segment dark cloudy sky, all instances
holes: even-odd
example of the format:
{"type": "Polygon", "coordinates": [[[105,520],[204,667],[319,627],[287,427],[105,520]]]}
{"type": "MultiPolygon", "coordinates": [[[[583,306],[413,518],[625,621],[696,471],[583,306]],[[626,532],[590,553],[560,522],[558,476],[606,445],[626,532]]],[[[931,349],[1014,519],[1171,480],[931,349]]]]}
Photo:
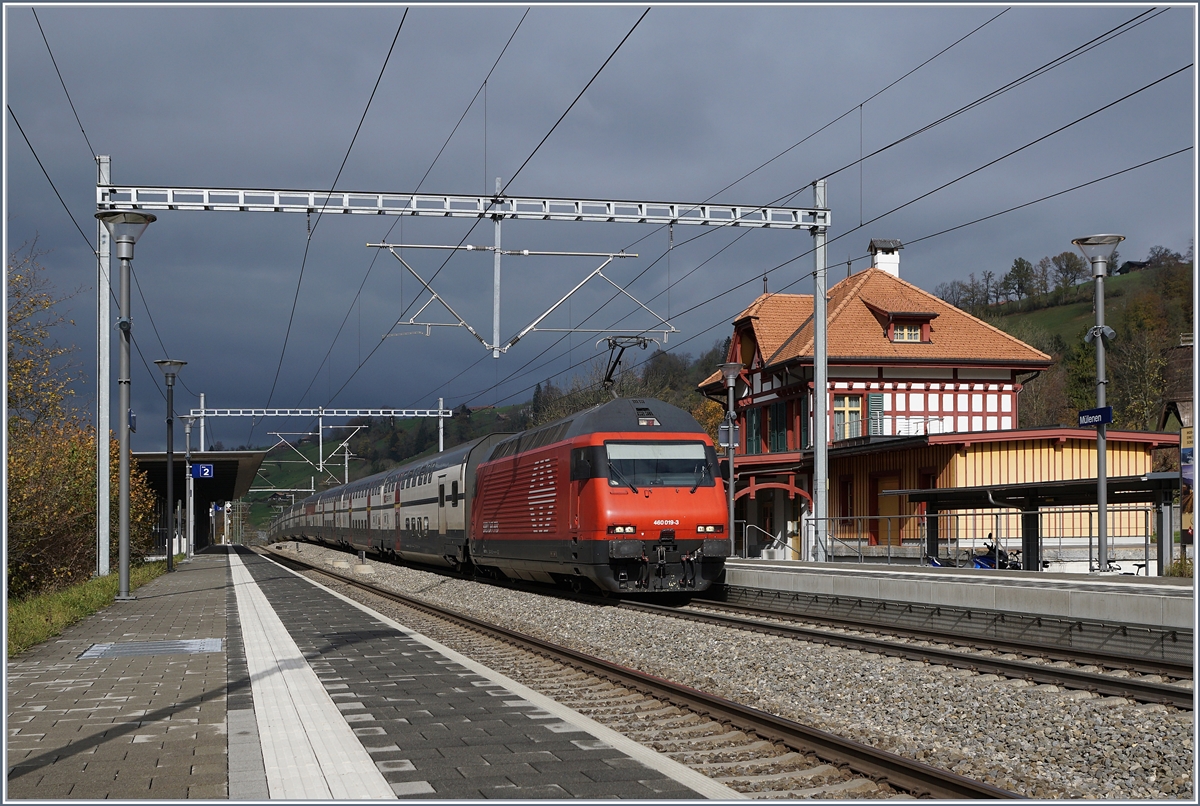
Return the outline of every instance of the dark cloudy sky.
{"type": "MultiPolygon", "coordinates": [[[[341,190],[490,194],[499,176],[513,195],[626,200],[812,205],[811,181],[828,175],[830,284],[863,267],[870,238],[904,241],[900,275],[923,288],[1071,249],[1071,238],[1094,233],[1124,233],[1121,259],[1142,259],[1155,244],[1186,252],[1196,221],[1195,7],[983,6],[654,6],[618,50],[646,6],[411,7],[336,187],[341,190]],[[865,161],[856,162],[1050,63],[1058,65],[865,161]],[[952,232],[938,233],[1153,160],[1149,165],[952,232]],[[616,48],[615,55],[543,145],[530,155],[616,48]],[[887,215],[892,210],[968,173],[968,177],[887,215]],[[1095,40],[1097,45],[1060,64],[1054,61],[1095,40]],[[468,106],[495,63],[486,91],[468,106]]],[[[94,395],[96,260],[71,218],[95,241],[95,153],[111,156],[114,182],[140,185],[328,190],[333,185],[406,9],[402,6],[221,8],[74,6],[5,4],[5,244],[9,253],[36,239],[50,278],[62,291],[81,290],[68,305],[77,325],[61,337],[80,346],[84,398],[94,395]],[[14,114],[69,209],[64,210],[14,122],[14,114]],[[51,60],[51,50],[87,136],[85,141],[51,60]]],[[[167,356],[188,361],[175,396],[177,411],[195,406],[202,391],[210,406],[372,406],[501,405],[527,399],[536,382],[564,383],[598,352],[595,334],[533,333],[495,361],[463,328],[381,339],[427,298],[394,258],[364,247],[370,241],[457,245],[475,222],[461,219],[325,216],[308,243],[304,214],[164,212],[138,243],[135,256],[133,405],[140,418],[135,450],[162,449],[160,376],[149,362],[167,356]]],[[[677,226],[669,258],[667,230],[647,225],[511,222],[502,228],[505,249],[640,253],[612,265],[605,273],[679,328],[664,347],[697,355],[727,335],[732,317],[763,288],[812,293],[809,233],[677,226]]],[[[500,333],[505,342],[598,265],[597,258],[505,257],[500,333]]],[[[442,267],[433,285],[477,330],[491,338],[492,256],[460,253],[442,267]]],[[[606,304],[615,290],[597,278],[545,322],[545,327],[640,328],[654,323],[627,300],[606,304]]],[[[252,438],[249,420],[215,420],[209,437],[232,447],[252,438]]],[[[404,255],[426,278],[439,271],[448,253],[409,249],[404,255]]],[[[254,426],[253,443],[268,444],[267,431],[302,430],[310,423],[272,420],[254,426]]],[[[478,223],[466,243],[491,244],[492,223],[478,223]]],[[[426,317],[449,322],[435,302],[426,317]]]]}

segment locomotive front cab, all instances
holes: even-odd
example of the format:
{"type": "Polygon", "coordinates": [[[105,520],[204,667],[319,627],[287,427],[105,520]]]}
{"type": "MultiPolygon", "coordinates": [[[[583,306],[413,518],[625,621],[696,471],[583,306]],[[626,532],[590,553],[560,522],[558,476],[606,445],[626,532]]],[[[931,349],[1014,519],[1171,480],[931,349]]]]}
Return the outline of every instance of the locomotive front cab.
{"type": "Polygon", "coordinates": [[[596,444],[571,449],[571,477],[579,508],[574,550],[590,554],[600,588],[632,594],[686,593],[704,590],[718,577],[730,552],[724,486],[718,481],[716,451],[706,439],[635,439],[596,435],[596,444]]]}

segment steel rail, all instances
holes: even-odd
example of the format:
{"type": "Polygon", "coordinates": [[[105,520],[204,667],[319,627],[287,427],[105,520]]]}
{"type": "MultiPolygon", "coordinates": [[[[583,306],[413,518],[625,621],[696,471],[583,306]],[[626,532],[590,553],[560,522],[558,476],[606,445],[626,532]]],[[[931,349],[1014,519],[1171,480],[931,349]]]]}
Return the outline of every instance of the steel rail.
{"type": "Polygon", "coordinates": [[[852,618],[778,610],[737,603],[705,599],[695,604],[772,618],[795,619],[818,622],[848,629],[868,630],[963,646],[984,647],[1015,653],[1044,657],[1048,659],[1104,666],[1144,674],[1156,674],[1180,678],[1191,678],[1194,673],[1193,665],[1161,659],[1152,660],[1119,653],[1104,653],[1082,648],[1053,647],[1049,645],[988,636],[981,636],[893,625],[852,618]]]}
{"type": "Polygon", "coordinates": [[[370,593],[474,630],[483,632],[529,650],[722,722],[738,726],[758,734],[765,740],[779,742],[798,752],[811,752],[826,762],[917,796],[947,799],[1016,799],[1020,796],[1010,791],[861,743],[596,657],[491,624],[463,613],[432,605],[404,594],[388,590],[355,578],[343,576],[303,559],[260,552],[278,562],[298,565],[321,573],[370,593]]]}
{"type": "Polygon", "coordinates": [[[1194,691],[1182,687],[1116,677],[1070,669],[1044,666],[1023,661],[1008,660],[908,644],[899,644],[887,640],[833,633],[826,630],[760,621],[740,617],[678,609],[649,603],[622,601],[619,607],[738,629],[826,644],[838,645],[916,661],[925,661],[1044,684],[1059,685],[1110,696],[1126,697],[1142,702],[1164,704],[1188,710],[1194,709],[1194,691]]]}

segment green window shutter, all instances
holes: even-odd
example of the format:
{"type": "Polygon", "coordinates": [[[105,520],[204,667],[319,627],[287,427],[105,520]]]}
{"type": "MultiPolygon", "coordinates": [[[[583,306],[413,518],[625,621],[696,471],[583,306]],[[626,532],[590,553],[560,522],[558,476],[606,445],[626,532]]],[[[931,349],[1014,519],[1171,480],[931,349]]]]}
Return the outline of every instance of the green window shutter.
{"type": "Polygon", "coordinates": [[[763,409],[760,407],[746,410],[746,446],[745,450],[747,454],[760,454],[762,451],[762,432],[761,425],[763,409]]]}
{"type": "Polygon", "coordinates": [[[868,432],[871,436],[884,434],[883,424],[884,396],[882,393],[871,393],[867,395],[868,399],[868,432]]]}
{"type": "Polygon", "coordinates": [[[801,441],[800,443],[801,449],[807,449],[812,447],[810,433],[809,398],[807,391],[803,391],[799,400],[800,410],[800,424],[801,432],[800,437],[801,441]]]}
{"type": "Polygon", "coordinates": [[[783,452],[787,450],[787,432],[786,401],[779,401],[770,405],[768,416],[768,452],[783,452]]]}

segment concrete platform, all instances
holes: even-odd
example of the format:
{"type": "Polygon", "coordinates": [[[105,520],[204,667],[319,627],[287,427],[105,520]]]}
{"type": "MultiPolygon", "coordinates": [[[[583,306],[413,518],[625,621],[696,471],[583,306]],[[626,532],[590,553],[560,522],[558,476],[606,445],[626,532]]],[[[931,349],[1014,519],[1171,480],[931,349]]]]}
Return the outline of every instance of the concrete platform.
{"type": "Polygon", "coordinates": [[[744,797],[394,622],[246,549],[217,549],[135,591],[136,601],[118,603],[9,662],[6,799],[23,799],[408,799],[549,798],[740,799],[744,797]]]}
{"type": "Polygon", "coordinates": [[[1195,621],[1194,580],[1170,577],[1140,577],[1110,574],[1084,575],[887,565],[874,563],[813,563],[781,560],[727,560],[725,584],[738,587],[892,601],[943,607],[988,610],[1023,615],[1193,631],[1195,621]]]}

